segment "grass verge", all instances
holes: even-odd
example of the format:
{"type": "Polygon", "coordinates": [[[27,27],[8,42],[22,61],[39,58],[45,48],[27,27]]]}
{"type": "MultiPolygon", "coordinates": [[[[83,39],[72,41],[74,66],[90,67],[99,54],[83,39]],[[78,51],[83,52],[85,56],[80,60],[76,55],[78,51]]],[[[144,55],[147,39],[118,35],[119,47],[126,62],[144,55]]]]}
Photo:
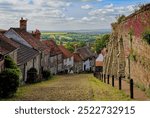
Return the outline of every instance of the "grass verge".
{"type": "Polygon", "coordinates": [[[96,100],[113,101],[125,101],[130,100],[129,96],[125,94],[125,92],[121,90],[119,90],[116,88],[114,88],[110,85],[104,83],[93,77],[91,79],[90,77],[91,86],[93,90],[93,100],[94,100],[98,101],[96,100]]]}

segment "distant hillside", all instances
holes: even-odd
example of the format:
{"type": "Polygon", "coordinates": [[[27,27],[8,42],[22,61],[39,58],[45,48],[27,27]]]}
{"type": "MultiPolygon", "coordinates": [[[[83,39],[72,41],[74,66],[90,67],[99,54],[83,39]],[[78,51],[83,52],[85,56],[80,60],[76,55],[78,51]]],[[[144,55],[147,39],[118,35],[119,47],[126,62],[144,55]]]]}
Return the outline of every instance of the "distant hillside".
{"type": "Polygon", "coordinates": [[[47,32],[51,32],[51,33],[55,32],[56,34],[56,32],[60,33],[64,32],[62,33],[79,33],[92,34],[104,34],[112,32],[111,31],[111,29],[98,29],[90,30],[86,29],[88,30],[70,30],[56,31],[47,31],[45,30],[41,31],[46,33],[47,32]]]}

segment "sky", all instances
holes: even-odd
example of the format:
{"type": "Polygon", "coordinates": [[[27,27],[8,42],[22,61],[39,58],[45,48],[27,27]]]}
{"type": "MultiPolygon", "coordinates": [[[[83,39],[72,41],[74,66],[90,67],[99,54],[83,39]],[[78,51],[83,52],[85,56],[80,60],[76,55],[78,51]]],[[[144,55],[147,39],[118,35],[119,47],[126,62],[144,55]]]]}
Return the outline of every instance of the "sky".
{"type": "Polygon", "coordinates": [[[116,21],[116,17],[123,14],[127,16],[128,15],[132,13],[137,9],[140,4],[143,4],[150,3],[150,0],[0,0],[0,17],[1,15],[0,29],[8,29],[11,27],[18,27],[19,25],[19,21],[21,17],[28,19],[28,27],[27,25],[28,30],[33,30],[35,29],[52,31],[73,30],[85,30],[100,29],[111,29],[111,23],[116,21]]]}

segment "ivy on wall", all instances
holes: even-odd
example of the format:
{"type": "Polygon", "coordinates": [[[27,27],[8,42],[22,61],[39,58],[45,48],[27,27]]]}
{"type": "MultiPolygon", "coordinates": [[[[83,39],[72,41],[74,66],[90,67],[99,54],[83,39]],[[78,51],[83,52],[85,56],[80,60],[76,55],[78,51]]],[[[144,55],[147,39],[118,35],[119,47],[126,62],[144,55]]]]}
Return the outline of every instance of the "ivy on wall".
{"type": "Polygon", "coordinates": [[[144,32],[143,35],[143,39],[146,43],[150,45],[150,30],[148,30],[144,32]]]}

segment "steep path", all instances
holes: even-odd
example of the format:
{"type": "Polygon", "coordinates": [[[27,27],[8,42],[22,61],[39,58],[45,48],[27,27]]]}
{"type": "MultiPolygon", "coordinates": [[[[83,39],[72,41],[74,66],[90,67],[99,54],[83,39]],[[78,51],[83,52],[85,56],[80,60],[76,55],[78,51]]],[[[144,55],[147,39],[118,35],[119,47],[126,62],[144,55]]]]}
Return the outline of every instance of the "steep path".
{"type": "Polygon", "coordinates": [[[116,88],[111,87],[111,86],[99,81],[98,79],[94,78],[92,74],[79,74],[75,75],[64,75],[54,76],[54,79],[46,81],[45,81],[41,83],[30,85],[26,85],[22,87],[20,87],[15,97],[14,97],[8,100],[28,100],[47,101],[51,100],[51,101],[55,100],[60,101],[74,101],[101,100],[129,100],[129,97],[122,91],[120,91],[116,88]]]}

